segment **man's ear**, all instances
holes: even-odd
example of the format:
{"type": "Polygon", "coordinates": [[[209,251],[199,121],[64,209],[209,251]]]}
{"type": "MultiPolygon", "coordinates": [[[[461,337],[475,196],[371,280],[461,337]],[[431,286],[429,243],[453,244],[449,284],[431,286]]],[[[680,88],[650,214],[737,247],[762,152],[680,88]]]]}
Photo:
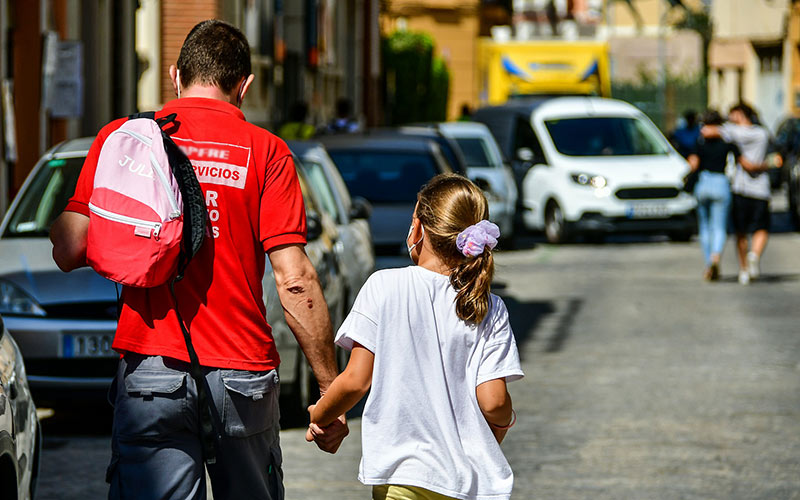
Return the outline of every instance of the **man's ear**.
{"type": "Polygon", "coordinates": [[[177,69],[175,65],[170,65],[169,70],[169,74],[175,94],[178,95],[178,89],[179,85],[178,78],[178,73],[177,69]]]}

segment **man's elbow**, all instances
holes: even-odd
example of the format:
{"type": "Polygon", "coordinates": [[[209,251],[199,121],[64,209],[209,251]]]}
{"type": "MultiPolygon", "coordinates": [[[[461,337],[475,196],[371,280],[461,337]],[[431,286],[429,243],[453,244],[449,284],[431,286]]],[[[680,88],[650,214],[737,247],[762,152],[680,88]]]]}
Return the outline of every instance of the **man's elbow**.
{"type": "Polygon", "coordinates": [[[53,245],[52,256],[55,263],[63,272],[69,272],[73,270],[86,265],[86,247],[78,245],[71,244],[56,235],[51,234],[51,241],[53,245]]]}
{"type": "Polygon", "coordinates": [[[61,271],[65,272],[69,272],[85,265],[85,259],[61,248],[54,246],[52,254],[54,261],[61,271]]]}
{"type": "Polygon", "coordinates": [[[319,286],[319,280],[315,269],[310,264],[306,266],[301,266],[281,276],[276,275],[276,284],[279,291],[286,292],[295,295],[306,294],[314,285],[319,286]]]}

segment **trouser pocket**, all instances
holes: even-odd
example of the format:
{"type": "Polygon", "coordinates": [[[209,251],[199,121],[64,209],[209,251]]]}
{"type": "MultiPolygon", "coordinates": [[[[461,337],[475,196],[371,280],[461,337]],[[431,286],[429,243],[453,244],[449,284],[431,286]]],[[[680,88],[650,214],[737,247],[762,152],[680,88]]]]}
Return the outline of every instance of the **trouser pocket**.
{"type": "Polygon", "coordinates": [[[140,368],[126,374],[116,397],[115,424],[117,436],[123,441],[127,438],[142,439],[156,439],[187,428],[187,400],[186,373],[170,369],[156,370],[140,368]]]}
{"type": "Polygon", "coordinates": [[[225,390],[223,402],[223,415],[225,434],[231,437],[246,437],[261,433],[277,426],[279,416],[278,399],[278,376],[275,370],[264,372],[234,371],[221,371],[221,377],[225,390]]]}

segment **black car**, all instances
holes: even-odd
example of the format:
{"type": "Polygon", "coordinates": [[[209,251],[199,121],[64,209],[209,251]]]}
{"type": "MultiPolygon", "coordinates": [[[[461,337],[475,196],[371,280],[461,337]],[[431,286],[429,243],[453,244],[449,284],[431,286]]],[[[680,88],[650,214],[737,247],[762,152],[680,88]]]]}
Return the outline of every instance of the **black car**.
{"type": "Polygon", "coordinates": [[[436,142],[422,138],[407,136],[380,136],[343,135],[339,136],[323,136],[321,140],[340,172],[352,196],[365,198],[374,206],[369,221],[376,254],[397,254],[406,250],[405,242],[419,189],[437,174],[453,172],[436,142]]]}
{"type": "Polygon", "coordinates": [[[774,142],[775,150],[783,156],[783,167],[777,170],[781,173],[781,180],[787,184],[787,193],[791,218],[795,228],[800,230],[800,118],[788,118],[778,127],[774,142]]]}
{"type": "Polygon", "coordinates": [[[468,164],[461,149],[455,140],[442,134],[435,124],[423,124],[419,125],[402,126],[393,128],[375,128],[371,129],[366,133],[370,136],[375,137],[407,136],[427,139],[436,143],[453,171],[466,176],[468,164]]]}

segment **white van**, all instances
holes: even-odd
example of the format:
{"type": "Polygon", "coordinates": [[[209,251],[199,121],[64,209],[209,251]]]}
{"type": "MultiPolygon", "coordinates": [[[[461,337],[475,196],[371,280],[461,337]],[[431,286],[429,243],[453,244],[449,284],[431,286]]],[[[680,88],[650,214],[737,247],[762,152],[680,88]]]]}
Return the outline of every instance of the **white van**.
{"type": "Polygon", "coordinates": [[[527,229],[544,231],[549,242],[560,243],[580,234],[602,235],[613,232],[665,232],[675,240],[688,240],[693,234],[695,199],[681,189],[689,166],[646,116],[635,107],[622,101],[592,97],[562,97],[514,102],[504,106],[480,109],[475,114],[475,119],[487,124],[512,162],[521,190],[521,218],[527,229]]]}

